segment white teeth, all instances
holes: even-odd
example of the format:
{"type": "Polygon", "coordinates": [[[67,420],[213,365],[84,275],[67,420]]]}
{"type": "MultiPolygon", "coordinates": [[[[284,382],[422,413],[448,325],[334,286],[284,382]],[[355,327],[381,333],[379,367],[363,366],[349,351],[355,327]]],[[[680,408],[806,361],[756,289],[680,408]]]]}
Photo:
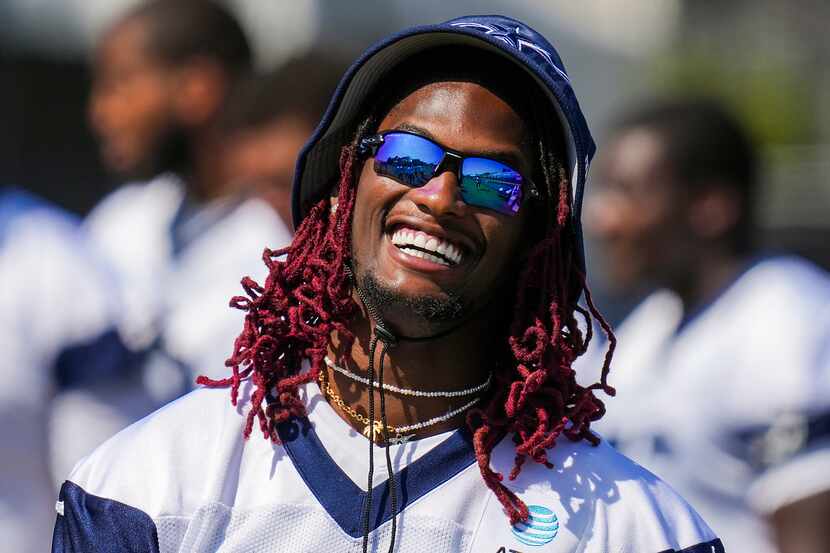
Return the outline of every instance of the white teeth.
{"type": "Polygon", "coordinates": [[[446,253],[447,257],[454,261],[456,263],[460,261],[460,254],[458,250],[454,245],[448,244],[446,253]]]}
{"type": "Polygon", "coordinates": [[[430,254],[424,253],[424,258],[433,262],[439,264],[446,266],[450,266],[450,263],[448,262],[444,259],[434,255],[430,254]]]}
{"type": "Polygon", "coordinates": [[[461,263],[462,256],[459,248],[447,241],[437,237],[429,235],[423,232],[418,232],[405,228],[399,228],[391,237],[393,244],[407,250],[407,254],[447,266],[461,263]],[[434,255],[421,250],[428,250],[441,255],[434,255]],[[414,246],[421,249],[410,248],[406,246],[414,246]]]}

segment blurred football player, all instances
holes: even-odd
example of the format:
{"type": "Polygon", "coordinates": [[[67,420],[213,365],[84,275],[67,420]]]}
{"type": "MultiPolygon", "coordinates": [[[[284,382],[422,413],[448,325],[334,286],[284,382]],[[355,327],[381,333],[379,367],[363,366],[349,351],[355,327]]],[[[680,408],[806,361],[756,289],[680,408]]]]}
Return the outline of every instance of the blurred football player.
{"type": "Polygon", "coordinates": [[[311,51],[291,59],[269,74],[254,77],[235,89],[222,115],[220,125],[225,137],[225,170],[228,180],[244,187],[255,187],[255,193],[269,202],[286,222],[291,223],[290,196],[296,158],[303,145],[307,142],[323,114],[330,98],[345,67],[333,60],[331,53],[311,51]]]}
{"type": "Polygon", "coordinates": [[[757,250],[754,208],[758,195],[758,155],[745,130],[720,105],[704,99],[657,102],[622,116],[605,153],[599,158],[594,185],[586,205],[586,226],[599,240],[610,280],[622,291],[632,291],[645,285],[657,290],[643,301],[618,328],[619,347],[615,356],[615,385],[620,393],[599,429],[624,452],[679,490],[719,532],[727,549],[765,553],[773,551],[776,538],[781,552],[826,552],[830,539],[830,366],[830,281],[825,273],[806,260],[791,256],[763,254],[757,250]]]}
{"type": "Polygon", "coordinates": [[[138,5],[108,28],[95,50],[89,111],[91,124],[100,140],[102,158],[116,175],[142,180],[126,184],[104,199],[90,214],[84,224],[98,253],[110,265],[117,281],[120,309],[117,328],[124,344],[142,358],[132,368],[125,367],[117,379],[94,381],[58,397],[53,422],[58,473],[65,474],[80,457],[117,430],[190,389],[198,373],[221,374],[241,318],[226,308],[242,274],[264,276],[260,262],[263,244],[283,245],[291,241],[287,226],[268,203],[226,177],[224,170],[224,143],[218,120],[232,89],[249,76],[253,57],[244,32],[228,10],[213,1],[153,0],[138,5]]]}
{"type": "Polygon", "coordinates": [[[48,548],[49,530],[52,525],[55,486],[50,474],[48,419],[55,390],[94,375],[105,374],[126,361],[127,356],[112,329],[115,306],[103,291],[113,288],[107,273],[90,252],[77,218],[44,200],[16,188],[0,188],[0,349],[3,353],[0,359],[0,531],[4,550],[25,553],[40,553],[48,548]],[[98,354],[93,361],[84,354],[92,343],[98,354]]]}

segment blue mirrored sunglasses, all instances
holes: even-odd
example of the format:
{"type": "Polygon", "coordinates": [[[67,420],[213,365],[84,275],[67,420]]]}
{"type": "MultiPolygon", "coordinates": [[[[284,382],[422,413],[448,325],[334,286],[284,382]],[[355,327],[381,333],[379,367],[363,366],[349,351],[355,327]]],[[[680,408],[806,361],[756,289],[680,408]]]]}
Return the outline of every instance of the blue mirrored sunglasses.
{"type": "Polygon", "coordinates": [[[374,169],[376,173],[411,187],[420,187],[439,174],[449,170],[456,175],[462,200],[468,205],[490,209],[506,215],[516,215],[522,204],[525,182],[530,196],[537,197],[538,193],[532,183],[516,170],[501,161],[483,157],[466,156],[446,148],[425,137],[405,131],[388,131],[362,138],[357,146],[360,154],[374,156],[374,169]]]}

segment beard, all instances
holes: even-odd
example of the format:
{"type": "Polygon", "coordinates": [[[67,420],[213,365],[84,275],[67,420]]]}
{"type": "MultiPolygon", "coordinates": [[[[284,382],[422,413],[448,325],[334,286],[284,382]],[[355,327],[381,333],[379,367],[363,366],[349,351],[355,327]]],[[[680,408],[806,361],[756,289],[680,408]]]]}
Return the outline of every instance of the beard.
{"type": "Polygon", "coordinates": [[[361,277],[362,285],[362,290],[368,300],[382,312],[391,308],[397,311],[407,310],[422,320],[431,324],[451,322],[460,320],[465,316],[467,309],[461,298],[452,292],[448,292],[440,296],[409,296],[381,283],[371,273],[367,273],[361,277]]]}
{"type": "Polygon", "coordinates": [[[181,174],[186,172],[191,162],[188,135],[183,127],[172,125],[162,131],[156,138],[148,153],[133,166],[121,172],[116,176],[123,180],[148,180],[166,172],[172,172],[181,174]]]}

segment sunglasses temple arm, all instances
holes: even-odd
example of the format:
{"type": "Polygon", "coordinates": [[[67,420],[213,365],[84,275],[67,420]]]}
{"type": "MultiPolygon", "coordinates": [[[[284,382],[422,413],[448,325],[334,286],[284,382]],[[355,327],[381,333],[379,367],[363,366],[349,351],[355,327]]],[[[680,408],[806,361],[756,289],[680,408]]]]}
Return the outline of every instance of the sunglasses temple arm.
{"type": "Polygon", "coordinates": [[[357,150],[359,155],[365,155],[374,156],[379,148],[384,142],[384,137],[381,135],[371,135],[373,136],[364,137],[359,141],[357,150]]]}

